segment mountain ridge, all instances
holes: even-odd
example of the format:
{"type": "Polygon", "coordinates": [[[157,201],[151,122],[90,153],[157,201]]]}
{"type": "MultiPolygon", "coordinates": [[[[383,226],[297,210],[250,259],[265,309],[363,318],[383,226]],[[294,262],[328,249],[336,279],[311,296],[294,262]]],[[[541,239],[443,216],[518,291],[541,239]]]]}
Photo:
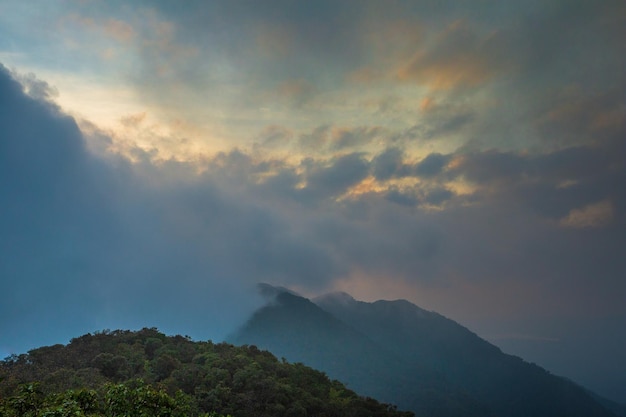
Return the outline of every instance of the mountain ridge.
{"type": "Polygon", "coordinates": [[[290,293],[289,298],[300,298],[299,302],[275,302],[261,309],[229,341],[239,343],[252,343],[293,361],[300,361],[328,373],[362,394],[369,395],[414,411],[416,415],[463,416],[507,415],[513,417],[526,415],[541,416],[563,415],[580,416],[590,415],[607,417],[615,415],[588,395],[583,388],[519,358],[505,353],[458,323],[435,312],[427,311],[405,300],[366,302],[356,300],[348,294],[340,292],[322,295],[311,300],[290,293]],[[305,305],[309,315],[297,308],[305,305]],[[325,332],[326,324],[335,329],[325,332]],[[339,330],[351,336],[337,335],[339,330]],[[313,314],[314,305],[320,310],[313,314]],[[312,336],[308,329],[315,329],[312,336]]]}
{"type": "MultiPolygon", "coordinates": [[[[289,360],[293,349],[297,349],[291,342],[290,333],[283,330],[297,331],[300,322],[317,323],[323,323],[319,326],[308,326],[306,334],[298,342],[306,348],[315,346],[320,338],[329,341],[329,349],[322,351],[318,349],[306,349],[298,362],[302,362],[314,368],[319,364],[326,364],[334,368],[326,372],[332,377],[342,374],[346,368],[356,367],[355,358],[352,354],[357,345],[366,346],[368,352],[376,352],[380,349],[370,339],[349,327],[326,311],[320,309],[308,299],[284,291],[276,295],[275,299],[255,313],[250,320],[240,331],[246,332],[249,337],[256,340],[255,345],[265,348],[272,347],[278,357],[285,357],[289,360]],[[279,331],[275,331],[271,328],[265,328],[263,323],[269,318],[275,323],[279,323],[279,331]],[[288,317],[280,315],[283,307],[297,313],[288,317]],[[283,345],[283,349],[276,349],[277,344],[283,345]]],[[[361,391],[368,395],[373,389],[360,382],[369,380],[369,370],[365,368],[357,373],[358,377],[356,384],[349,384],[352,389],[354,385],[361,391]]],[[[390,366],[389,362],[384,364],[379,362],[375,356],[366,356],[367,362],[381,368],[379,375],[382,379],[393,378],[393,374],[389,374],[382,369],[390,366]]],[[[236,334],[226,339],[232,344],[247,344],[246,340],[239,340],[236,334]]]]}

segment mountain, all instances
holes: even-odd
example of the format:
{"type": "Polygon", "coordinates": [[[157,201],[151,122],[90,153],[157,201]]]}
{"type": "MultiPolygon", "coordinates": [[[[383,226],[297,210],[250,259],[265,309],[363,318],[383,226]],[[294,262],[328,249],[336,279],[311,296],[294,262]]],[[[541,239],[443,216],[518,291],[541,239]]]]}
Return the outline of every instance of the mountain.
{"type": "Polygon", "coordinates": [[[593,392],[589,391],[588,392],[589,395],[601,404],[616,415],[620,417],[626,417],[626,404],[619,403],[609,399],[603,397],[593,392]]]}
{"type": "Polygon", "coordinates": [[[382,359],[384,354],[375,343],[320,308],[307,299],[288,292],[279,292],[272,303],[257,311],[238,335],[227,340],[234,344],[246,344],[252,341],[257,345],[274,352],[277,356],[286,358],[298,356],[297,360],[315,368],[320,365],[333,369],[336,374],[342,375],[348,372],[353,373],[358,383],[353,387],[367,393],[371,391],[373,368],[386,385],[402,363],[382,359]],[[325,349],[318,349],[321,340],[325,343],[325,349]],[[366,361],[370,366],[361,368],[362,361],[366,361]],[[363,352],[359,357],[355,356],[353,352],[363,352]],[[291,314],[284,314],[286,310],[291,314]],[[298,334],[297,339],[292,336],[298,334]]]}
{"type": "MultiPolygon", "coordinates": [[[[402,404],[396,403],[400,408],[417,410],[425,415],[467,415],[469,409],[477,416],[483,416],[488,410],[458,390],[451,390],[439,374],[426,369],[419,369],[421,380],[415,380],[414,373],[417,367],[407,368],[405,361],[382,345],[375,342],[367,336],[338,319],[309,300],[293,293],[278,291],[271,302],[257,311],[247,323],[234,335],[228,338],[228,342],[235,344],[252,344],[272,352],[291,361],[301,362],[316,369],[321,369],[331,377],[347,383],[348,387],[361,394],[387,402],[393,398],[402,399],[402,404]],[[415,402],[413,398],[424,401],[415,402]]],[[[267,295],[268,291],[265,286],[262,291],[267,295]]]]}
{"type": "Polygon", "coordinates": [[[45,416],[166,416],[177,417],[231,415],[239,417],[294,417],[312,415],[335,417],[346,416],[411,417],[412,413],[399,411],[393,406],[359,396],[339,382],[331,380],[323,373],[301,364],[292,364],[279,360],[273,355],[254,346],[237,347],[226,343],[195,342],[184,336],[167,336],[154,329],[143,329],[135,332],[119,330],[89,334],[73,339],[69,344],[42,347],[21,355],[14,355],[0,362],[0,417],[45,416]]]}
{"type": "Polygon", "coordinates": [[[581,387],[514,356],[508,355],[459,324],[436,313],[424,310],[404,300],[368,303],[355,300],[346,293],[334,293],[310,300],[292,293],[278,291],[274,299],[254,315],[229,341],[238,344],[253,344],[293,361],[298,361],[321,370],[358,392],[414,411],[417,416],[582,416],[614,416],[581,387]]]}

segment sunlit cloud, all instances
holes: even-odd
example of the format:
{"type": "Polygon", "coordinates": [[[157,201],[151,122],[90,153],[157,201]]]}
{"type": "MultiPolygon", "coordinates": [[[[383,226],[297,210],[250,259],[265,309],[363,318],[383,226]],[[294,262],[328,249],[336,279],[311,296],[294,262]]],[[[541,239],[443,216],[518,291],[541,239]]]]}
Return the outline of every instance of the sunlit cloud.
{"type": "Polygon", "coordinates": [[[403,81],[413,81],[428,86],[431,90],[449,89],[457,87],[475,87],[490,80],[506,68],[507,64],[501,60],[502,53],[500,35],[497,31],[484,35],[477,34],[467,21],[457,21],[450,25],[432,41],[431,45],[421,47],[409,61],[398,69],[397,74],[398,78],[403,81]]]}
{"type": "Polygon", "coordinates": [[[601,227],[609,225],[613,219],[614,215],[614,208],[610,201],[605,200],[597,203],[588,205],[582,208],[573,209],[563,218],[559,222],[559,224],[565,227],[578,228],[590,228],[601,227]]]}

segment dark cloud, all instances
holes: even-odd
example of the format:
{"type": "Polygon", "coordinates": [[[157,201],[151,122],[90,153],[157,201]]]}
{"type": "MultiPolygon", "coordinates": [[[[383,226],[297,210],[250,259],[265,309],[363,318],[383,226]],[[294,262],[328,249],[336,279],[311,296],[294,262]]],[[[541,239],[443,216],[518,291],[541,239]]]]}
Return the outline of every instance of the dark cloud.
{"type": "Polygon", "coordinates": [[[454,196],[453,192],[447,189],[443,188],[437,188],[429,191],[425,196],[424,201],[425,203],[437,206],[449,200],[454,196]]]}
{"type": "MultiPolygon", "coordinates": [[[[183,196],[179,187],[154,189],[135,169],[122,160],[103,161],[87,152],[83,136],[72,119],[64,115],[52,104],[26,96],[20,86],[2,66],[0,70],[0,96],[2,133],[0,137],[0,199],[2,207],[0,222],[0,273],[3,285],[0,328],[3,335],[2,351],[27,349],[36,344],[63,342],[75,335],[105,327],[137,327],[152,325],[205,337],[214,337],[230,330],[237,316],[242,320],[249,310],[241,300],[246,280],[233,280],[228,270],[209,254],[211,241],[202,241],[195,228],[218,224],[217,217],[232,212],[226,199],[210,183],[188,188],[183,196]],[[185,317],[217,317],[212,324],[188,321],[185,329],[179,328],[185,317]],[[216,301],[230,299],[237,308],[216,301]],[[176,305],[184,305],[188,308],[182,312],[176,305]]],[[[265,221],[262,217],[247,216],[251,223],[265,221]]]]}
{"type": "Polygon", "coordinates": [[[418,162],[412,165],[404,162],[404,152],[397,148],[389,148],[373,158],[372,165],[373,175],[379,180],[387,180],[394,177],[399,178],[412,176],[426,179],[435,177],[442,174],[453,155],[445,155],[438,153],[431,153],[418,162]]]}
{"type": "Polygon", "coordinates": [[[397,148],[390,148],[378,155],[372,160],[373,174],[377,180],[386,180],[398,175],[399,170],[401,170],[403,163],[403,152],[397,148]]]}
{"type": "Polygon", "coordinates": [[[524,173],[524,169],[530,164],[524,164],[524,158],[518,153],[512,152],[486,151],[461,156],[461,164],[457,171],[464,173],[462,174],[471,181],[485,184],[490,182],[518,180],[524,173]]]}
{"type": "Polygon", "coordinates": [[[402,192],[396,188],[390,188],[385,194],[385,198],[390,201],[394,203],[406,206],[411,207],[418,205],[419,201],[417,197],[411,193],[402,192]]]}
{"type": "Polygon", "coordinates": [[[438,153],[431,153],[415,165],[414,171],[417,176],[428,178],[440,174],[450,159],[450,156],[446,156],[438,153]]]}
{"type": "Polygon", "coordinates": [[[561,146],[568,146],[618,140],[620,135],[626,128],[626,104],[623,99],[626,94],[626,83],[608,92],[596,92],[589,94],[578,88],[563,88],[556,91],[546,102],[542,107],[542,112],[537,115],[533,121],[540,136],[549,140],[561,146]]]}
{"type": "Polygon", "coordinates": [[[311,194],[317,198],[332,197],[338,197],[348,190],[347,189],[363,180],[369,174],[369,164],[360,153],[352,153],[332,160],[330,165],[325,166],[316,164],[312,165],[307,175],[307,181],[306,192],[311,194]]]}
{"type": "Polygon", "coordinates": [[[51,100],[59,95],[59,91],[54,87],[48,84],[46,81],[38,79],[33,73],[30,73],[26,75],[12,74],[19,81],[23,88],[25,93],[34,98],[45,101],[51,100]]]}
{"type": "Polygon", "coordinates": [[[550,82],[567,83],[575,80],[588,82],[597,87],[607,83],[615,85],[624,83],[623,71],[618,68],[624,64],[624,56],[606,56],[608,50],[621,49],[620,40],[625,33],[624,28],[625,10],[623,2],[616,0],[609,0],[596,5],[583,1],[555,1],[547,8],[540,13],[530,11],[519,21],[510,37],[510,43],[515,43],[519,48],[518,52],[523,62],[523,71],[536,77],[536,82],[546,83],[550,82]],[[598,71],[605,73],[612,81],[597,78],[598,71]]]}
{"type": "MultiPolygon", "coordinates": [[[[57,306],[68,306],[68,310],[80,310],[98,304],[97,288],[84,277],[98,271],[98,253],[110,249],[113,237],[119,232],[111,221],[113,208],[107,201],[107,189],[116,181],[103,170],[103,164],[87,155],[80,131],[72,119],[60,113],[56,107],[46,101],[32,99],[25,95],[20,84],[15,81],[4,67],[0,67],[0,105],[4,110],[0,116],[2,127],[0,142],[0,196],[3,214],[0,219],[1,251],[0,274],[3,278],[2,325],[6,339],[23,342],[25,338],[20,332],[40,332],[57,321],[68,319],[66,311],[57,306]],[[28,317],[28,324],[14,320],[16,317],[28,317]],[[81,295],[75,298],[74,289],[79,289],[81,295]]],[[[90,320],[79,314],[78,327],[84,326],[90,320]]]]}
{"type": "Polygon", "coordinates": [[[626,167],[614,150],[622,147],[616,144],[610,143],[603,146],[596,145],[572,147],[545,153],[531,153],[490,151],[467,153],[460,152],[454,167],[446,175],[459,176],[496,192],[499,198],[515,201],[549,218],[558,219],[567,215],[570,211],[603,201],[609,201],[617,207],[614,220],[618,224],[624,224],[623,202],[626,194],[617,184],[623,179],[626,167]]]}

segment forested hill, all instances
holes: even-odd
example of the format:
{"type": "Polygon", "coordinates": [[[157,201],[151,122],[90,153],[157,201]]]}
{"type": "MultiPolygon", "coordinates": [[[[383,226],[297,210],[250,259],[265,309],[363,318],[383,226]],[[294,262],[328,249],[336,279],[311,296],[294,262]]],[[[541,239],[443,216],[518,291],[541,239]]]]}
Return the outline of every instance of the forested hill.
{"type": "Polygon", "coordinates": [[[337,381],[332,381],[323,373],[298,363],[291,364],[253,346],[238,347],[225,343],[195,342],[184,336],[167,336],[154,329],[145,329],[138,331],[106,331],[74,338],[68,345],[57,345],[38,348],[21,355],[14,355],[0,362],[0,416],[75,416],[90,415],[185,416],[230,414],[236,417],[259,416],[354,416],[411,417],[412,413],[398,411],[392,406],[359,396],[337,381]]]}

